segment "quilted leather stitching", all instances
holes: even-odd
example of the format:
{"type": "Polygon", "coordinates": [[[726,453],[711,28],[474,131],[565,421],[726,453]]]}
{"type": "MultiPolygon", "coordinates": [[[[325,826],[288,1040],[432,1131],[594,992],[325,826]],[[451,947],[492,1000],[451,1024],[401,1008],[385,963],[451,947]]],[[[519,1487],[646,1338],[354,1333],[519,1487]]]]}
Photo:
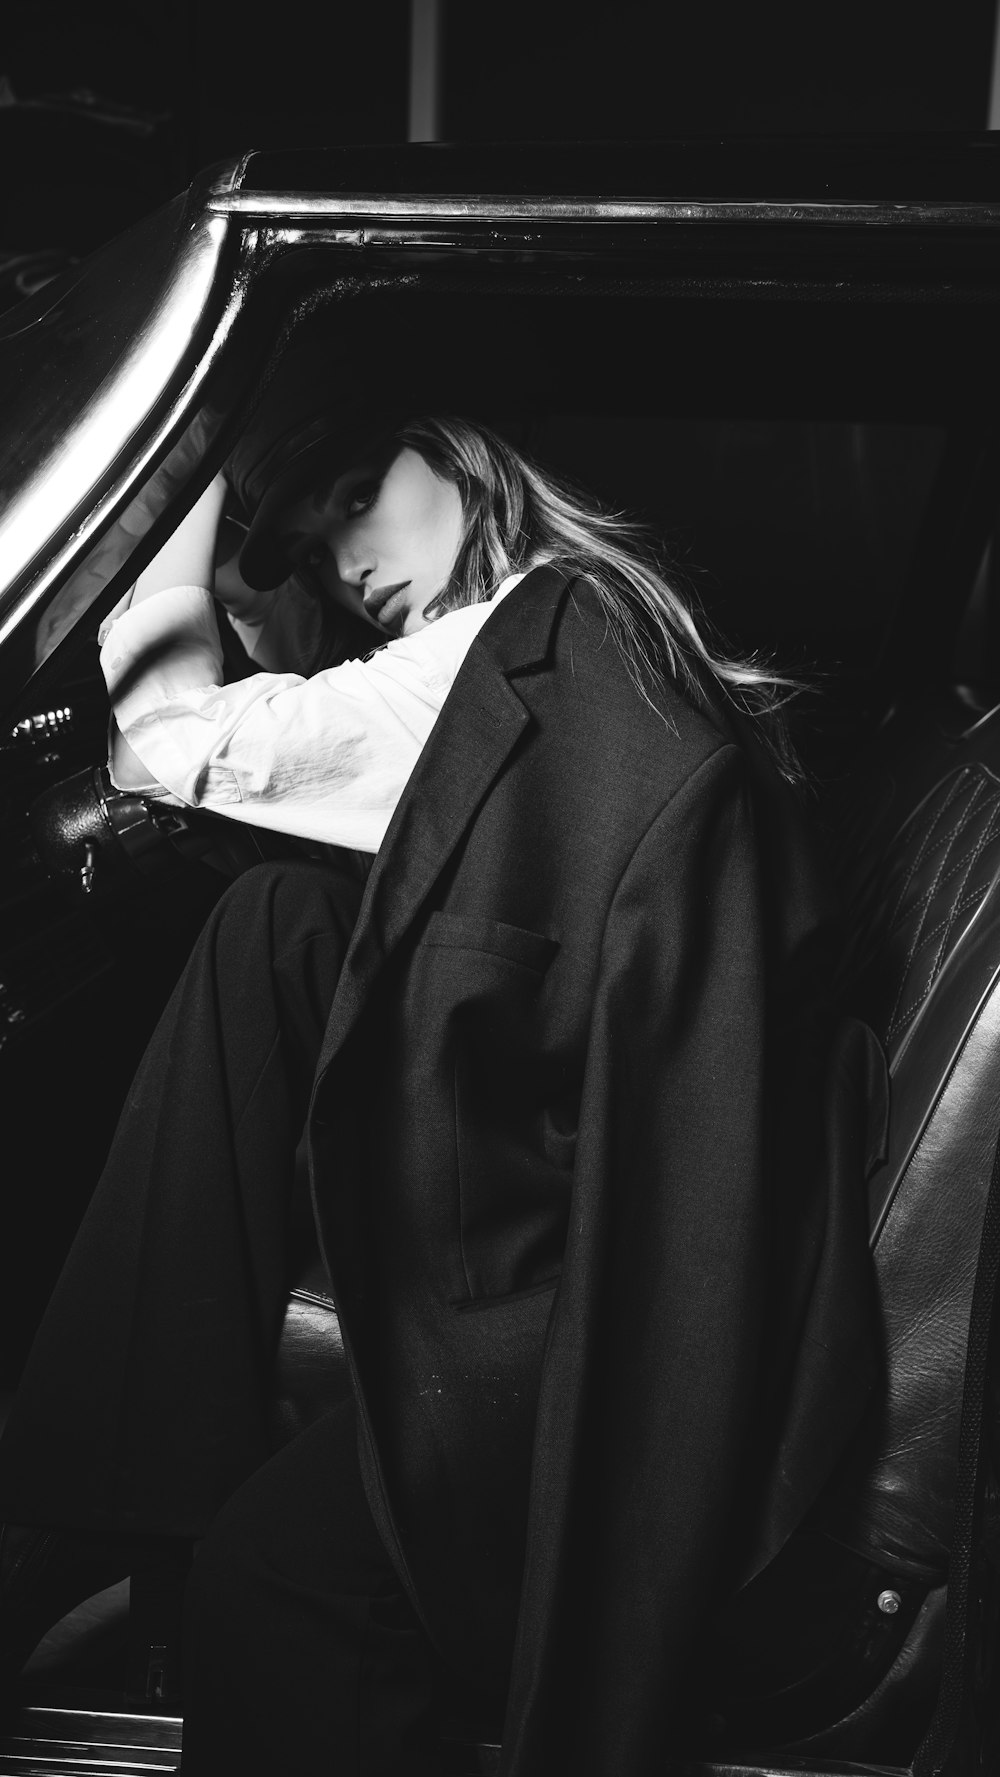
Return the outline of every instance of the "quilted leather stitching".
{"type": "MultiPolygon", "coordinates": [[[[923,929],[935,897],[944,881],[952,874],[945,869],[952,848],[968,823],[969,815],[976,799],[975,793],[957,829],[947,836],[934,878],[929,888],[917,904],[920,910],[917,930],[904,964],[894,1005],[890,1014],[888,1034],[891,1039],[903,1022],[908,1022],[918,1005],[922,1003],[939,971],[944,949],[944,943],[940,946],[923,991],[906,1015],[899,1015],[899,1005],[921,944],[923,929]]],[[[948,934],[954,928],[955,912],[954,907],[944,921],[948,934]]],[[[930,846],[926,844],[919,849],[918,856],[926,855],[930,846]]],[[[957,787],[955,796],[949,796],[945,805],[946,810],[957,797],[957,787]]],[[[908,877],[908,882],[913,882],[916,873],[915,868],[908,877]]]]}
{"type": "Polygon", "coordinates": [[[894,924],[897,915],[902,907],[906,892],[924,857],[931,847],[936,830],[944,820],[950,806],[959,793],[959,784],[956,782],[949,792],[920,844],[910,867],[904,876],[896,907],[890,917],[890,927],[894,924]]]}
{"type": "Polygon", "coordinates": [[[949,939],[959,913],[966,907],[979,904],[989,890],[985,885],[955,908],[951,917],[934,930],[944,933],[935,966],[931,968],[926,981],[920,992],[901,1013],[894,1008],[887,1034],[890,1040],[909,1023],[931,991],[939,974],[949,939]]]}
{"type": "Polygon", "coordinates": [[[977,905],[988,892],[990,884],[982,884],[971,892],[965,899],[958,902],[945,919],[944,918],[923,937],[913,953],[915,957],[924,946],[930,944],[941,933],[950,934],[957,917],[969,907],[977,905]]]}
{"type": "MultiPolygon", "coordinates": [[[[947,836],[946,842],[949,851],[953,849],[957,841],[964,836],[965,829],[971,824],[972,815],[978,812],[978,808],[971,801],[964,817],[963,826],[958,831],[947,836]]],[[[997,809],[988,807],[987,812],[991,818],[992,824],[986,827],[981,837],[977,852],[987,843],[997,830],[996,821],[997,809]]],[[[944,871],[938,879],[942,885],[963,868],[963,860],[961,856],[952,866],[944,871]]]]}
{"type": "MultiPolygon", "coordinates": [[[[869,929],[876,941],[867,951],[869,966],[889,945],[900,950],[890,972],[896,987],[891,1009],[882,1024],[886,1043],[895,1046],[926,1001],[949,955],[958,946],[974,915],[1000,875],[1000,783],[984,767],[966,766],[940,782],[898,835],[872,885],[885,910],[869,929]]],[[[884,970],[884,954],[874,978],[884,970]]]]}
{"type": "MultiPolygon", "coordinates": [[[[938,974],[945,950],[960,913],[968,907],[981,901],[990,884],[982,884],[975,892],[951,907],[937,929],[945,933],[939,953],[923,992],[902,1019],[894,1016],[889,1035],[893,1034],[899,1023],[909,1018],[925,998],[938,974]]],[[[990,811],[994,818],[981,835],[964,872],[964,879],[966,883],[990,840],[996,833],[996,808],[990,811]]],[[[962,859],[954,869],[939,873],[931,892],[926,899],[924,917],[929,909],[932,895],[962,869],[962,859]]],[[[956,844],[968,825],[968,814],[964,823],[951,838],[951,845],[956,844]]],[[[915,943],[907,960],[907,969],[912,968],[920,945],[915,943]]],[[[905,975],[900,984],[900,996],[905,984],[905,975]]],[[[969,804],[970,810],[976,800],[975,795],[969,804]]]]}
{"type": "MultiPolygon", "coordinates": [[[[899,895],[889,921],[890,932],[896,930],[912,909],[907,902],[907,896],[922,865],[940,848],[942,855],[934,881],[920,896],[921,901],[932,895],[939,883],[953,849],[976,812],[981,795],[981,785],[974,785],[971,796],[957,813],[957,825],[944,828],[945,818],[953,809],[959,798],[958,788],[953,787],[936,813],[909,867],[905,873],[899,895]]],[[[949,875],[962,866],[960,858],[945,875],[949,875]]]]}

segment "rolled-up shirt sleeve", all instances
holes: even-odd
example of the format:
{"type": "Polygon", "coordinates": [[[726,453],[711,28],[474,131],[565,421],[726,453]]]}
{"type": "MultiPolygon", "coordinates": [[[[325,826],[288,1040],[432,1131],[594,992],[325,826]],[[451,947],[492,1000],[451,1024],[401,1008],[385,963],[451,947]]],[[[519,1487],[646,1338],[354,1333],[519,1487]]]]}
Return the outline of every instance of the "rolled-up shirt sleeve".
{"type": "Polygon", "coordinates": [[[100,632],[102,665],[118,730],[151,775],[149,793],[186,806],[205,808],[260,827],[361,850],[377,852],[400,795],[436,719],[466,650],[491,611],[489,603],[453,612],[411,636],[392,641],[372,655],[312,675],[265,672],[225,685],[213,597],[202,587],[184,586],[161,592],[131,608],[115,610],[100,632]]]}

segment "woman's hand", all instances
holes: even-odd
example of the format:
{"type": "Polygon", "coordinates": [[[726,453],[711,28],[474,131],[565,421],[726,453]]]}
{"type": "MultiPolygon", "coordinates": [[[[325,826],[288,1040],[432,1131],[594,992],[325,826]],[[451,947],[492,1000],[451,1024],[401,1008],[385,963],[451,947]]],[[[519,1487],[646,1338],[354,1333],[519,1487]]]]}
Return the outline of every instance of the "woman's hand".
{"type": "Polygon", "coordinates": [[[255,626],[264,623],[273,609],[280,588],[260,591],[249,586],[243,579],[239,569],[239,557],[246,534],[245,529],[233,521],[223,519],[218,531],[213,589],[215,597],[232,619],[255,626]]]}
{"type": "Polygon", "coordinates": [[[239,556],[245,536],[244,528],[224,516],[229,490],[222,472],[214,478],[137,582],[130,602],[134,604],[172,587],[196,585],[210,592],[226,612],[255,667],[266,672],[310,672],[322,638],[322,614],[318,602],[292,581],[263,592],[249,586],[239,572],[239,556]]]}
{"type": "Polygon", "coordinates": [[[260,592],[246,584],[239,572],[238,559],[246,531],[223,516],[229,488],[221,471],[211,482],[136,583],[131,602],[135,603],[170,587],[194,584],[209,590],[232,618],[255,626],[265,622],[274,604],[276,591],[260,592]]]}

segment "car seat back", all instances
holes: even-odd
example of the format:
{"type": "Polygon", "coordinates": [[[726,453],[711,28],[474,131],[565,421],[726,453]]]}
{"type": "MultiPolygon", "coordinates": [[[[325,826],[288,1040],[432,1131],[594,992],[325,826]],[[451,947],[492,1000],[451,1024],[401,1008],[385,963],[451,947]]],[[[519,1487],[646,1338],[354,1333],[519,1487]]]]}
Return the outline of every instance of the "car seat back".
{"type": "Polygon", "coordinates": [[[870,1413],[845,1475],[824,1504],[823,1523],[830,1533],[889,1568],[940,1583],[946,1578],[954,1508],[959,1421],[974,1270],[1000,1120],[1000,723],[958,739],[939,727],[939,746],[902,777],[891,758],[871,776],[867,806],[858,806],[841,842],[849,849],[852,945],[847,985],[849,1005],[872,1026],[884,1047],[891,1077],[887,1153],[869,1182],[870,1224],[884,1335],[887,1386],[870,1413]]]}

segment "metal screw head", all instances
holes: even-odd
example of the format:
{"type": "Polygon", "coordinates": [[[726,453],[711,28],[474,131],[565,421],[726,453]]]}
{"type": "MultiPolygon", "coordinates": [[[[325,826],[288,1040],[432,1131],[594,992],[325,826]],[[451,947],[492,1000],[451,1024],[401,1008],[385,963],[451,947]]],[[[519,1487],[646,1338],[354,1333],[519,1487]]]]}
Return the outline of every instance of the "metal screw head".
{"type": "Polygon", "coordinates": [[[891,1589],[887,1589],[880,1592],[877,1601],[879,1611],[887,1615],[893,1615],[897,1613],[901,1604],[901,1598],[898,1592],[891,1589]]]}

